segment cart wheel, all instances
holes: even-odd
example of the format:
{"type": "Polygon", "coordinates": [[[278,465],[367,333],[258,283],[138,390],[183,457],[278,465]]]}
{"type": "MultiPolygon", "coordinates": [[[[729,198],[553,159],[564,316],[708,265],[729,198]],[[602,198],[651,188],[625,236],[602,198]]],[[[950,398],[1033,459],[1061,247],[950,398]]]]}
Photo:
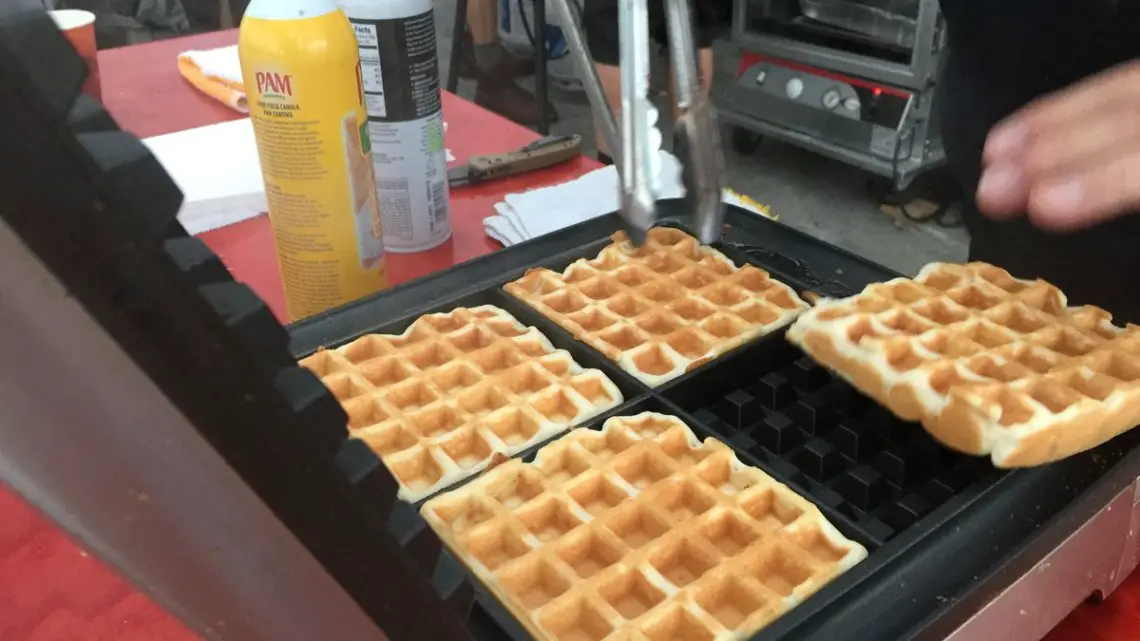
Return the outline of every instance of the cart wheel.
{"type": "Polygon", "coordinates": [[[733,126],[730,132],[731,147],[736,152],[743,155],[748,155],[753,153],[758,149],[764,137],[760,134],[741,127],[733,126]]]}

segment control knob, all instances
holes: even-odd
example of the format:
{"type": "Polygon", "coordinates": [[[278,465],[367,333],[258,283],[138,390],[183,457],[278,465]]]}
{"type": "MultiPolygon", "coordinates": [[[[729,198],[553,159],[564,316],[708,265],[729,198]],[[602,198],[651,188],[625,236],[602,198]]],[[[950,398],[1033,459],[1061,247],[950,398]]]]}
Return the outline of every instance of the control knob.
{"type": "Polygon", "coordinates": [[[841,101],[841,97],[839,91],[833,88],[828,90],[823,94],[822,99],[823,106],[828,109],[834,109],[840,105],[841,101]]]}
{"type": "Polygon", "coordinates": [[[794,100],[799,98],[803,94],[804,88],[804,84],[802,80],[798,78],[792,78],[787,83],[785,88],[786,94],[789,98],[794,100]]]}

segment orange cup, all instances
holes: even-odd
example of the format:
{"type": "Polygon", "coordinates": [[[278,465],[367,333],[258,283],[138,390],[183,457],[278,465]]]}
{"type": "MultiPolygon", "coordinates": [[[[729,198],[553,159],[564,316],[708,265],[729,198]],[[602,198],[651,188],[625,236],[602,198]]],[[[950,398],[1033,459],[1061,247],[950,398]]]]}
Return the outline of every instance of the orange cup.
{"type": "Polygon", "coordinates": [[[91,12],[80,10],[55,10],[48,12],[58,27],[69,41],[88,67],[88,75],[83,87],[83,92],[97,100],[101,100],[101,91],[97,55],[97,49],[95,33],[95,24],[96,16],[91,12]]]}

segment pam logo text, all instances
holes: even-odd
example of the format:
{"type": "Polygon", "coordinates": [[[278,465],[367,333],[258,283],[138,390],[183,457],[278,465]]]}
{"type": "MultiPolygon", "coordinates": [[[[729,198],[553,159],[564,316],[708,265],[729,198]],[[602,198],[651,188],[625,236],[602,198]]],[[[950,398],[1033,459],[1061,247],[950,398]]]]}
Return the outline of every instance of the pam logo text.
{"type": "Polygon", "coordinates": [[[256,72],[256,80],[258,91],[261,96],[274,97],[293,97],[292,75],[288,74],[282,74],[271,72],[256,72]]]}

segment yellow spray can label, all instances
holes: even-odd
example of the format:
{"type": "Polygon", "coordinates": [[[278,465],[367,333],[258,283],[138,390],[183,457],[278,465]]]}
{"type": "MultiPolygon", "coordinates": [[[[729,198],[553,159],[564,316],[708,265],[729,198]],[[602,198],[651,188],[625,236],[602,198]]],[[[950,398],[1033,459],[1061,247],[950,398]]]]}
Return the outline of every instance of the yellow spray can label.
{"type": "Polygon", "coordinates": [[[246,16],[241,26],[239,49],[260,157],[289,315],[296,321],[386,288],[382,232],[374,181],[357,46],[351,25],[340,11],[293,20],[272,20],[246,16]]]}

